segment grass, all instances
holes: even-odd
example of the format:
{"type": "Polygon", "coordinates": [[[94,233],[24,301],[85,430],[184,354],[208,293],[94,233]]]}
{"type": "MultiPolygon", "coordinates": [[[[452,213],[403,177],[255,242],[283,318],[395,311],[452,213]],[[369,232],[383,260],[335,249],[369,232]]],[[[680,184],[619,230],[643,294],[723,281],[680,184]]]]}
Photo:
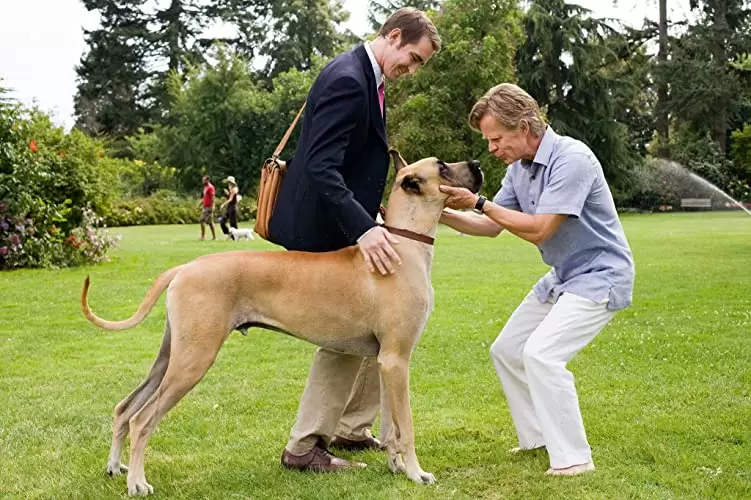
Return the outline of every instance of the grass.
{"type": "MultiPolygon", "coordinates": [[[[737,212],[627,216],[622,219],[635,255],[637,278],[634,306],[620,313],[594,342],[572,361],[588,436],[598,468],[596,474],[572,478],[544,478],[548,458],[544,452],[511,457],[505,451],[516,444],[515,433],[487,350],[507,318],[545,269],[534,247],[506,234],[496,240],[464,237],[443,228],[438,237],[433,278],[437,305],[412,361],[411,388],[418,452],[423,469],[435,473],[438,483],[428,488],[389,473],[384,456],[376,452],[342,455],[367,461],[369,468],[330,476],[283,471],[278,461],[293,421],[315,347],[265,330],[252,330],[247,338],[233,333],[206,378],[163,420],[149,443],[146,458],[146,477],[162,498],[751,498],[751,218],[737,212]]],[[[143,379],[160,346],[164,317],[163,298],[144,324],[125,332],[104,332],[89,325],[79,313],[78,298],[84,276],[92,274],[90,301],[97,314],[110,319],[126,318],[136,309],[150,283],[162,270],[206,253],[245,246],[255,249],[274,248],[265,242],[199,242],[197,225],[114,229],[124,237],[109,263],[87,268],[54,271],[30,270],[0,273],[0,498],[119,498],[126,492],[125,479],[105,477],[104,470],[110,441],[112,408],[143,379]]]]}

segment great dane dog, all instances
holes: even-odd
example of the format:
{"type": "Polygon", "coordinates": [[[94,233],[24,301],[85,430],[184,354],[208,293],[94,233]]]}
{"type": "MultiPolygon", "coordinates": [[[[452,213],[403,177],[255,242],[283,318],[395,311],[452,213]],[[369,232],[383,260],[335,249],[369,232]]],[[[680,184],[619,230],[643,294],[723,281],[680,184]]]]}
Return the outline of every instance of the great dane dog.
{"type": "Polygon", "coordinates": [[[397,173],[389,199],[385,226],[401,240],[395,248],[403,263],[394,274],[385,276],[370,271],[356,246],[328,253],[234,251],[207,255],[166,271],[155,280],[135,314],[125,321],[109,321],[97,317],[88,306],[89,277],[84,284],[80,301],[83,313],[92,324],[107,330],[124,330],[142,322],[166,288],[167,292],[167,319],[160,352],[145,380],[115,407],[113,436],[107,469],[111,476],[127,471],[128,492],[132,495],[147,495],[154,492],[143,471],[146,444],[161,418],[203,378],[229,334],[236,329],[244,333],[250,327],[260,327],[285,333],[337,352],[361,356],[377,356],[385,402],[382,414],[387,431],[384,437],[390,470],[405,473],[412,481],[432,485],[435,476],[422,470],[415,453],[413,423],[409,400],[409,361],[433,308],[433,292],[430,277],[433,255],[432,241],[447,196],[439,191],[439,184],[464,187],[478,193],[483,181],[478,161],[447,163],[432,157],[408,165],[397,151],[391,150],[397,173]],[[120,462],[122,444],[130,431],[130,469],[120,462]]]}

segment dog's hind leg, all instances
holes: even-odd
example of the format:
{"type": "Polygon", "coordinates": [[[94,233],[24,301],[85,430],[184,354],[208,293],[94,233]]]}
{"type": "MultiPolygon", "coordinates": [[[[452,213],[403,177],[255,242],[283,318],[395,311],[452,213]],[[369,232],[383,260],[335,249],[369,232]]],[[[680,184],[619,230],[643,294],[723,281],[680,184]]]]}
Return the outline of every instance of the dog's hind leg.
{"type": "Polygon", "coordinates": [[[172,347],[168,366],[161,383],[154,393],[142,407],[130,420],[131,445],[130,450],[130,467],[127,480],[129,495],[145,495],[153,493],[153,487],[147,483],[144,468],[144,452],[149,439],[162,417],[184,397],[203,377],[213,363],[222,344],[230,332],[229,325],[224,331],[207,325],[221,324],[221,320],[216,322],[213,318],[202,317],[200,323],[192,324],[192,332],[188,333],[173,323],[172,347]]]}
{"type": "Polygon", "coordinates": [[[409,355],[399,355],[382,344],[378,359],[379,367],[382,374],[394,428],[390,432],[388,454],[390,467],[394,470],[399,470],[403,467],[407,476],[415,482],[422,484],[433,484],[435,480],[433,474],[423,471],[420,466],[416,454],[414,440],[414,430],[409,398],[409,355]]]}
{"type": "Polygon", "coordinates": [[[128,467],[121,463],[121,452],[124,441],[128,434],[130,418],[143,406],[154,393],[162,381],[168,366],[170,354],[171,335],[169,321],[167,319],[162,344],[157,357],[146,378],[137,388],[117,405],[114,410],[113,434],[111,447],[107,467],[107,473],[111,476],[115,476],[127,471],[128,467]]]}

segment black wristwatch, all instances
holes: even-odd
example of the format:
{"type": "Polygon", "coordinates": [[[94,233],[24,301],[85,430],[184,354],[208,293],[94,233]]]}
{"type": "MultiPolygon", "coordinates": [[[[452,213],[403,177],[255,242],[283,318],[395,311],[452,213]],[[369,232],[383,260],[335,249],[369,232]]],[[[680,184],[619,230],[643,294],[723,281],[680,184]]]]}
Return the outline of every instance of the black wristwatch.
{"type": "Polygon", "coordinates": [[[477,201],[473,210],[477,213],[480,214],[484,214],[483,209],[484,205],[487,200],[488,199],[484,196],[480,195],[477,201]]]}

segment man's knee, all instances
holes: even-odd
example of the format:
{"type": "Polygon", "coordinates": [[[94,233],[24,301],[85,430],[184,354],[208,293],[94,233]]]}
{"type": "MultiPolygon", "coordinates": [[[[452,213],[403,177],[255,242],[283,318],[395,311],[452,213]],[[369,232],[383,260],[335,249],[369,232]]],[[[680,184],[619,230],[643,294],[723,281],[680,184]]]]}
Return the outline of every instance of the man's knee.
{"type": "Polygon", "coordinates": [[[521,348],[510,341],[510,336],[500,334],[490,347],[490,352],[491,358],[500,362],[507,364],[517,364],[521,362],[521,348]]]}

